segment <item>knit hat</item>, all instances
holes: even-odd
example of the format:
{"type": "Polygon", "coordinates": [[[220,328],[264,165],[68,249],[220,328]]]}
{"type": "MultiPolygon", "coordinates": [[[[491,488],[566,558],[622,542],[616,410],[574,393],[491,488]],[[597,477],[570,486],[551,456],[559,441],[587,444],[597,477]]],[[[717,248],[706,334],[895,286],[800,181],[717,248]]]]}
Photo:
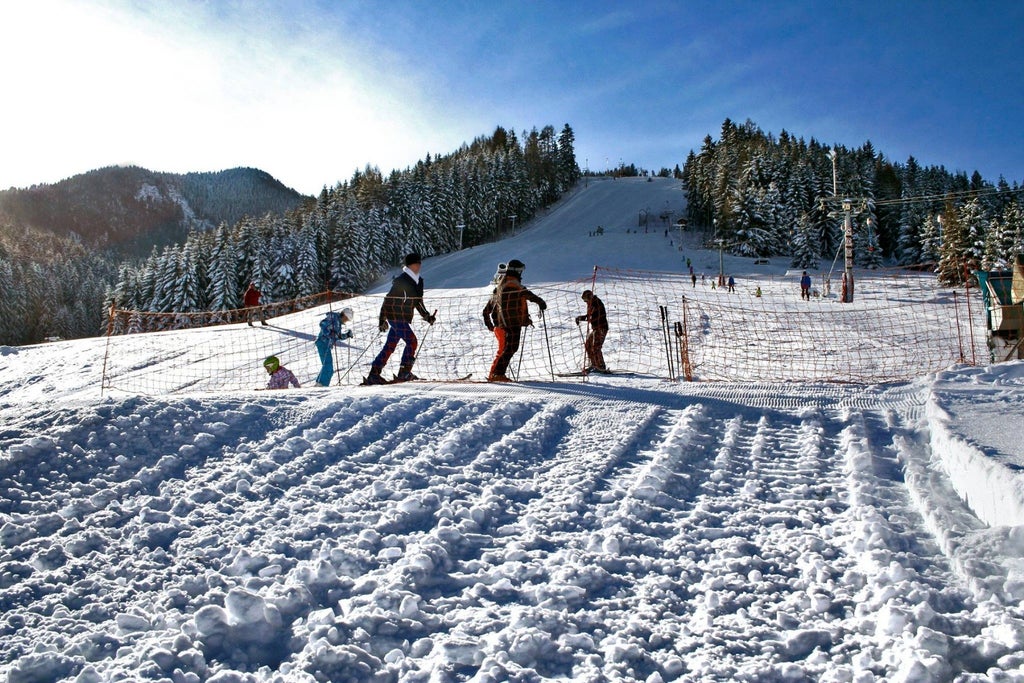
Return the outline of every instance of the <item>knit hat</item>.
{"type": "Polygon", "coordinates": [[[415,264],[419,264],[422,262],[420,254],[415,252],[407,254],[404,260],[404,265],[408,267],[415,264]]]}
{"type": "Polygon", "coordinates": [[[581,298],[584,300],[588,300],[591,298],[593,294],[591,290],[587,289],[582,292],[581,298]]]}

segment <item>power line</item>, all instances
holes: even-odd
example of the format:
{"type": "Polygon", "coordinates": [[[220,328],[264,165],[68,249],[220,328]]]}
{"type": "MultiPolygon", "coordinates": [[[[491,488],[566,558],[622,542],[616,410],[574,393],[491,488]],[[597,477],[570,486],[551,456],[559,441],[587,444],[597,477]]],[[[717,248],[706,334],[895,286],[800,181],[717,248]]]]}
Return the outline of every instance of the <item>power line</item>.
{"type": "Polygon", "coordinates": [[[1019,195],[1022,191],[1007,190],[1003,190],[996,188],[989,188],[978,190],[969,190],[954,192],[945,192],[937,194],[916,196],[917,197],[905,197],[875,201],[873,205],[877,206],[929,202],[940,200],[950,200],[979,198],[992,195],[1003,194],[1019,195]]]}

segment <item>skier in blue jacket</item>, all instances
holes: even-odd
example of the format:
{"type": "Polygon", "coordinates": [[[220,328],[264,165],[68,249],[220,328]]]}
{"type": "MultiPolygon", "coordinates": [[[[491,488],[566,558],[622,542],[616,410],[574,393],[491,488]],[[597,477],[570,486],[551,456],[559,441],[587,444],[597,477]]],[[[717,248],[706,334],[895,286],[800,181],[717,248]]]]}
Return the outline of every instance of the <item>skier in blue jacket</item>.
{"type": "Polygon", "coordinates": [[[337,341],[351,338],[353,335],[351,330],[346,330],[342,327],[353,320],[353,313],[351,308],[346,308],[339,312],[329,311],[320,323],[320,330],[315,343],[322,365],[321,371],[317,378],[316,383],[321,386],[329,386],[334,376],[333,349],[337,341]]]}

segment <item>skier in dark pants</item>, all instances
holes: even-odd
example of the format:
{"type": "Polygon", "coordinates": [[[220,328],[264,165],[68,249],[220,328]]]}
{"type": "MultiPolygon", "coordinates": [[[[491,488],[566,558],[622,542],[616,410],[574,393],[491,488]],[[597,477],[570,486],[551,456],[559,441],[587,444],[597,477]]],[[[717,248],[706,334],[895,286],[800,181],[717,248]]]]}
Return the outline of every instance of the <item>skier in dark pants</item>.
{"type": "Polygon", "coordinates": [[[587,304],[587,313],[575,318],[576,323],[588,322],[590,328],[585,341],[585,349],[590,365],[585,372],[594,372],[607,373],[602,348],[609,329],[605,306],[601,300],[588,289],[583,292],[581,297],[587,304]]]}
{"type": "Polygon", "coordinates": [[[370,372],[363,384],[382,384],[386,382],[381,376],[381,372],[395,350],[399,341],[403,341],[405,345],[402,356],[400,368],[395,381],[406,381],[418,379],[411,371],[416,358],[417,339],[411,327],[414,310],[432,326],[436,318],[427,311],[423,303],[424,282],[419,275],[421,267],[420,254],[412,253],[405,257],[403,273],[393,280],[391,288],[385,298],[379,314],[379,330],[388,333],[384,346],[372,363],[370,372]]]}
{"type": "Polygon", "coordinates": [[[506,373],[512,358],[519,348],[520,344],[522,327],[532,325],[528,310],[527,302],[531,301],[537,304],[542,312],[546,309],[546,302],[521,285],[521,277],[526,264],[514,259],[508,262],[505,272],[484,309],[483,314],[485,325],[494,332],[498,342],[498,349],[488,377],[489,382],[511,382],[506,373]]]}

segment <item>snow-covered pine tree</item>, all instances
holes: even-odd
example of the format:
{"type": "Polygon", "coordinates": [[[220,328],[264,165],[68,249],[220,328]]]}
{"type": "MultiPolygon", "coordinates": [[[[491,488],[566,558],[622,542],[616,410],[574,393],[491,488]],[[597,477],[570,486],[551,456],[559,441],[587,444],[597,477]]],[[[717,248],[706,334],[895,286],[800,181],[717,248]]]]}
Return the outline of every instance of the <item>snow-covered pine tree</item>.
{"type": "Polygon", "coordinates": [[[563,128],[558,138],[558,171],[560,191],[563,192],[575,185],[580,177],[580,171],[575,154],[575,134],[567,122],[563,128]]]}
{"type": "Polygon", "coordinates": [[[213,244],[210,256],[209,271],[210,290],[209,303],[210,310],[229,310],[241,308],[241,298],[238,290],[236,269],[238,259],[235,252],[235,244],[230,229],[223,222],[215,230],[213,234],[213,244]]]}
{"type": "Polygon", "coordinates": [[[793,257],[790,264],[795,268],[804,269],[818,269],[819,259],[816,229],[810,214],[806,213],[798,218],[796,230],[793,235],[792,251],[793,257]]]}
{"type": "Polygon", "coordinates": [[[178,268],[178,277],[174,284],[172,296],[172,306],[170,310],[178,312],[193,312],[207,310],[208,306],[205,294],[206,290],[202,285],[199,271],[201,259],[196,256],[194,252],[198,250],[199,242],[195,239],[188,239],[185,243],[180,252],[178,268]]]}
{"type": "Polygon", "coordinates": [[[180,252],[177,246],[166,246],[161,253],[156,262],[156,270],[154,276],[154,288],[152,297],[147,310],[159,312],[171,312],[175,303],[175,288],[179,273],[180,252]]]}
{"type": "Polygon", "coordinates": [[[298,216],[293,216],[293,220],[301,220],[301,226],[297,229],[298,233],[295,275],[299,296],[306,296],[323,291],[329,286],[326,268],[321,268],[322,263],[325,267],[328,262],[326,255],[326,240],[323,224],[318,214],[314,212],[303,220],[298,216]]]}
{"type": "Polygon", "coordinates": [[[986,235],[982,267],[987,270],[1002,270],[1010,267],[1016,254],[1018,227],[1011,218],[1013,203],[1004,207],[1000,214],[993,217],[986,235]]]}
{"type": "Polygon", "coordinates": [[[970,235],[960,219],[960,212],[948,201],[940,222],[941,236],[939,247],[939,258],[937,266],[937,275],[940,283],[947,286],[956,286],[962,284],[965,270],[965,260],[964,256],[967,252],[970,235]]]}
{"type": "Polygon", "coordinates": [[[975,197],[968,201],[957,210],[959,222],[963,230],[963,250],[962,259],[970,269],[985,268],[989,267],[985,262],[985,246],[991,218],[988,208],[979,198],[975,197]]]}

